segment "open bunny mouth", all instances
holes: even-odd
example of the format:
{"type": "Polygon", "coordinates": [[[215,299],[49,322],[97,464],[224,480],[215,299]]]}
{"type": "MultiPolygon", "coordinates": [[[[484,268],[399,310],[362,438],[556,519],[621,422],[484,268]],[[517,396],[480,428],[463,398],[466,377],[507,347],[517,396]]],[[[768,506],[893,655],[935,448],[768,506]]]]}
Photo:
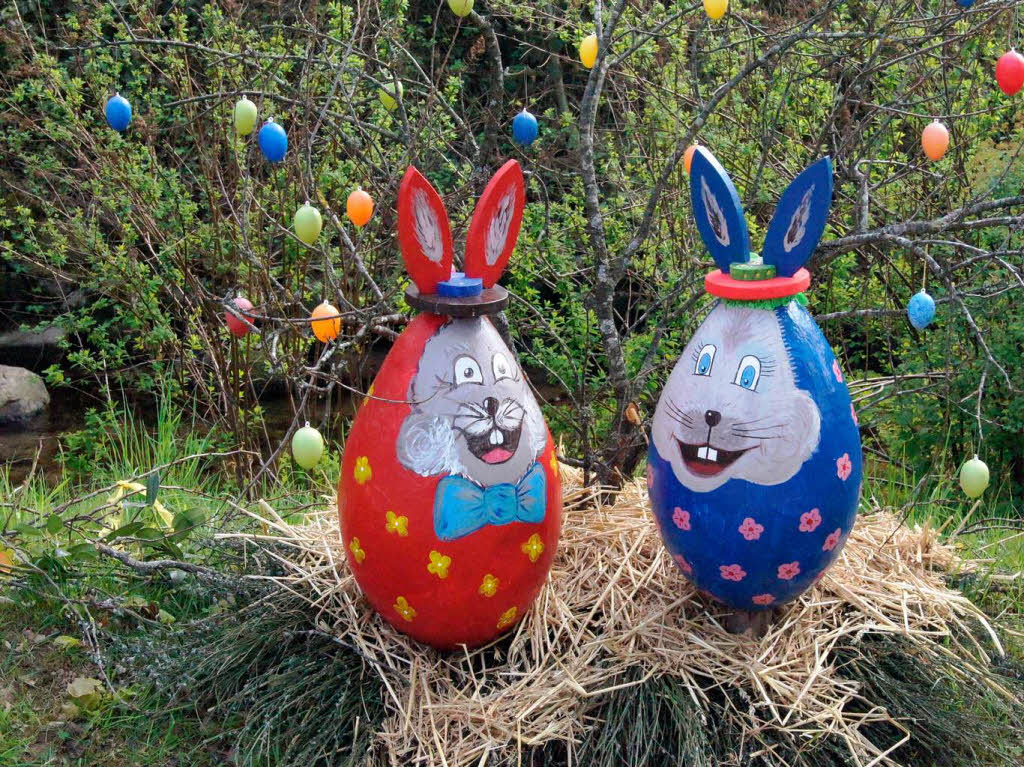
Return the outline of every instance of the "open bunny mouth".
{"type": "Polygon", "coordinates": [[[752,448],[737,450],[726,450],[714,447],[709,444],[689,444],[677,441],[682,458],[687,469],[698,476],[715,476],[733,463],[752,448]]]}
{"type": "Polygon", "coordinates": [[[522,431],[522,422],[514,429],[508,430],[502,429],[496,426],[483,434],[475,436],[466,435],[467,446],[472,455],[483,462],[494,465],[504,463],[513,457],[518,447],[522,431]]]}

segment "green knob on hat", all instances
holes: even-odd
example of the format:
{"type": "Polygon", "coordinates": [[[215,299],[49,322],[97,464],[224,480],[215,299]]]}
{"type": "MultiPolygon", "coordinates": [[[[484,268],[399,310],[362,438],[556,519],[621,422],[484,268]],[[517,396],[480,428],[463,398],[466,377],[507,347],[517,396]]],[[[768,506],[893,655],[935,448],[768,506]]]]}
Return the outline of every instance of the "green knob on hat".
{"type": "Polygon", "coordinates": [[[734,279],[748,281],[753,281],[770,279],[776,277],[776,270],[774,265],[751,261],[744,263],[735,263],[730,265],[729,275],[734,279]]]}

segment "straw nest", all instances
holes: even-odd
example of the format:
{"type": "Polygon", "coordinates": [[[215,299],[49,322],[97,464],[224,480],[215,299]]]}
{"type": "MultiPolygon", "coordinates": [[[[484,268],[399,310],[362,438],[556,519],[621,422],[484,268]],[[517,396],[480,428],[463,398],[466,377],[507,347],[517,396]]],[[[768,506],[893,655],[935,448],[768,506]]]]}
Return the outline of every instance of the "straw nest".
{"type": "MultiPolygon", "coordinates": [[[[955,656],[963,675],[981,678],[989,660],[982,642],[1002,652],[995,634],[974,604],[945,585],[943,574],[964,566],[931,527],[909,529],[884,510],[862,515],[838,561],[812,590],[784,609],[763,638],[729,634],[724,627],[725,611],[699,594],[681,577],[659,540],[642,484],[629,486],[612,506],[602,505],[596,493],[580,488],[579,475],[564,466],[565,510],[562,537],[548,583],[511,638],[475,652],[439,654],[408,639],[377,618],[362,596],[346,564],[334,510],[316,514],[299,526],[289,525],[264,504],[264,535],[247,537],[280,563],[284,574],[272,578],[280,588],[303,599],[316,616],[314,625],[361,655],[366,672],[380,677],[388,713],[374,736],[377,754],[394,764],[479,764],[518,759],[524,752],[556,742],[570,765],[601,716],[600,700],[658,677],[679,680],[698,712],[710,696],[717,696],[739,745],[734,762],[784,763],[773,757],[771,733],[782,730],[808,744],[826,737],[846,750],[843,760],[862,765],[896,764],[892,753],[910,737],[908,729],[877,702],[864,698],[860,683],[838,673],[837,647],[851,648],[868,636],[896,636],[924,649],[926,658],[955,656]],[[869,730],[891,734],[890,743],[876,743],[865,734],[869,730]]],[[[994,695],[1012,695],[993,680],[994,695]]]]}

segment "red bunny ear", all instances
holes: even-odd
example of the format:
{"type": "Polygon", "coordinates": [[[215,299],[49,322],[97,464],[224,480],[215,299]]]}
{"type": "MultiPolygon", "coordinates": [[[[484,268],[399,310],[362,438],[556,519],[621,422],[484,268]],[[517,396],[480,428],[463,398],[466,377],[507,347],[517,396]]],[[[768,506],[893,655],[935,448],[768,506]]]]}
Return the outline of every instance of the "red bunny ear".
{"type": "Polygon", "coordinates": [[[405,174],[399,188],[398,197],[398,230],[400,246],[407,271],[421,293],[427,295],[436,293],[438,283],[451,277],[453,250],[449,221],[442,200],[431,184],[415,167],[410,165],[405,174]]]}
{"type": "Polygon", "coordinates": [[[514,248],[521,225],[525,201],[525,186],[521,167],[516,160],[508,160],[491,179],[477,203],[467,235],[464,268],[467,277],[477,277],[482,279],[484,289],[493,286],[504,270],[514,248]]]}

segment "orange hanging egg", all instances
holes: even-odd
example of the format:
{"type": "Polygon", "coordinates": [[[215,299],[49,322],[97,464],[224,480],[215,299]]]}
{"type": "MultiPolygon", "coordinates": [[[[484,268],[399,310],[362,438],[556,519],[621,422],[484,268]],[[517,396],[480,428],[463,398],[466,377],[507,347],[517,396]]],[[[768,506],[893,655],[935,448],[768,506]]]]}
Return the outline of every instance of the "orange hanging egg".
{"type": "Polygon", "coordinates": [[[338,309],[325,301],[316,307],[312,312],[312,329],[314,334],[319,341],[326,343],[337,338],[340,332],[341,322],[338,309]]]}
{"type": "Polygon", "coordinates": [[[688,147],[685,152],[683,158],[685,170],[687,174],[690,174],[693,157],[699,145],[695,142],[688,147]]]}
{"type": "Polygon", "coordinates": [[[348,218],[356,227],[361,227],[368,223],[372,216],[374,207],[373,201],[370,195],[360,187],[350,193],[347,199],[346,205],[348,218]]]}
{"type": "Polygon", "coordinates": [[[948,130],[944,124],[936,119],[926,126],[921,135],[921,141],[922,147],[927,157],[933,161],[938,161],[944,156],[948,148],[950,139],[948,130]]]}

